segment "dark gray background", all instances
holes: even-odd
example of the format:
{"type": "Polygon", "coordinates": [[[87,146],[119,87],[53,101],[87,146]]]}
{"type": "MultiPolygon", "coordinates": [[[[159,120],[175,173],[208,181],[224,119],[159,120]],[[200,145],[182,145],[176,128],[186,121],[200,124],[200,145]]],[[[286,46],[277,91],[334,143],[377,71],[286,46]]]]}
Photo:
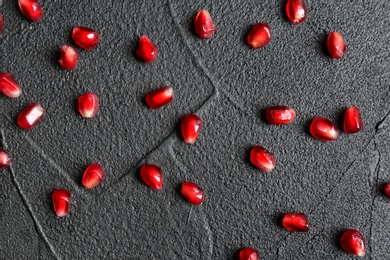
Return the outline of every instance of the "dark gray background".
{"type": "Polygon", "coordinates": [[[304,24],[294,25],[284,15],[285,1],[226,0],[210,1],[145,0],[139,1],[102,1],[40,0],[46,15],[39,23],[32,23],[21,15],[15,1],[1,1],[0,12],[4,14],[5,28],[1,36],[0,71],[10,71],[16,78],[25,92],[17,100],[0,96],[1,143],[12,155],[12,167],[0,171],[0,259],[235,259],[243,246],[257,247],[263,259],[352,259],[339,246],[340,235],[347,228],[359,229],[367,241],[367,259],[390,259],[390,199],[383,195],[383,184],[390,180],[390,126],[389,47],[390,1],[307,1],[308,17],[304,24]],[[309,136],[308,125],[313,117],[322,116],[330,118],[341,130],[343,110],[352,105],[359,106],[366,128],[355,136],[342,133],[336,142],[324,143],[309,136]],[[79,25],[92,27],[101,33],[101,43],[92,52],[79,49],[80,61],[76,70],[67,72],[57,64],[62,43],[75,46],[71,38],[71,29],[79,25]],[[39,102],[48,110],[45,119],[30,132],[17,127],[16,118],[20,111],[31,102],[39,102]],[[204,126],[196,143],[191,146],[183,142],[178,131],[181,116],[194,111],[203,119],[204,126]],[[289,105],[297,111],[297,118],[292,124],[280,127],[268,125],[264,120],[264,109],[271,105],[289,105]],[[277,166],[273,172],[265,175],[249,164],[249,151],[255,145],[262,145],[275,154],[277,166]],[[173,85],[176,100],[159,111],[150,110],[143,101],[145,93],[165,85],[173,85]],[[259,51],[246,46],[245,37],[251,27],[258,22],[269,22],[273,35],[271,43],[259,51]],[[156,192],[144,185],[138,177],[140,166],[146,162],[159,164],[164,170],[164,189],[156,192]],[[209,10],[217,27],[217,32],[210,40],[202,40],[194,33],[192,21],[201,8],[209,10]],[[95,119],[84,119],[76,112],[77,96],[92,90],[100,97],[101,107],[95,119]],[[73,193],[71,211],[67,218],[57,218],[52,209],[50,194],[57,187],[69,189],[73,193]],[[80,186],[83,170],[92,162],[101,162],[108,175],[103,184],[89,191],[80,186]],[[309,233],[290,233],[281,226],[281,217],[287,212],[306,212],[312,225],[309,233]],[[159,48],[158,58],[151,64],[142,63],[134,55],[138,37],[147,34],[159,48]],[[330,59],[324,46],[327,34],[334,30],[340,32],[347,42],[347,54],[340,60],[330,59]],[[192,206],[181,197],[179,192],[182,181],[194,181],[206,191],[204,205],[192,206]]]}

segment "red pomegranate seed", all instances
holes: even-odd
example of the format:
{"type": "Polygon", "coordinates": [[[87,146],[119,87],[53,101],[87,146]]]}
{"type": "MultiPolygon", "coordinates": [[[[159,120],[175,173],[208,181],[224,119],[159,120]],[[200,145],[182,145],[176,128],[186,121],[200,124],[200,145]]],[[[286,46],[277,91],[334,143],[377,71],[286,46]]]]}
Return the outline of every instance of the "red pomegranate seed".
{"type": "Polygon", "coordinates": [[[163,87],[148,93],[145,98],[146,102],[150,108],[156,110],[168,104],[173,100],[174,96],[173,88],[169,86],[164,86],[166,87],[163,87]]]}
{"type": "Polygon", "coordinates": [[[346,45],[343,37],[340,33],[336,32],[331,32],[328,37],[327,41],[327,45],[330,56],[336,59],[343,57],[346,51],[346,45]]]}
{"type": "Polygon", "coordinates": [[[200,131],[202,127],[202,121],[197,115],[193,114],[189,114],[185,116],[184,116],[181,121],[181,128],[184,141],[185,142],[189,144],[194,144],[200,131]]]}
{"type": "Polygon", "coordinates": [[[152,164],[146,164],[141,167],[140,174],[143,181],[146,185],[155,190],[160,190],[162,189],[163,181],[162,171],[160,167],[156,165],[152,164]]]}
{"type": "Polygon", "coordinates": [[[268,44],[270,42],[272,35],[271,30],[269,25],[265,23],[258,23],[252,28],[247,37],[247,41],[249,45],[253,48],[261,48],[268,44]]]}
{"type": "Polygon", "coordinates": [[[252,148],[250,156],[250,160],[254,166],[261,170],[262,171],[268,173],[272,171],[275,167],[275,162],[274,155],[261,146],[256,146],[252,148]]]}
{"type": "Polygon", "coordinates": [[[45,109],[38,103],[33,103],[28,106],[20,113],[18,117],[17,122],[19,126],[26,130],[30,130],[36,126],[44,117],[46,113],[45,109]]]}
{"type": "Polygon", "coordinates": [[[71,70],[75,68],[76,68],[79,59],[79,55],[77,51],[72,47],[67,45],[63,45],[61,51],[61,56],[59,61],[58,61],[60,65],[61,66],[66,69],[71,70]]]}
{"type": "Polygon", "coordinates": [[[43,11],[41,5],[35,0],[19,0],[18,2],[20,10],[24,17],[34,22],[36,22],[40,21],[43,16],[43,11]]]}
{"type": "Polygon", "coordinates": [[[100,41],[100,34],[96,31],[90,28],[79,26],[75,27],[74,26],[72,33],[72,37],[75,43],[80,47],[86,50],[90,50],[96,47],[100,41]]]}
{"type": "Polygon", "coordinates": [[[385,187],[385,191],[386,195],[390,198],[390,182],[386,184],[385,187]]]}
{"type": "Polygon", "coordinates": [[[53,201],[54,210],[57,216],[62,217],[68,216],[67,215],[70,209],[71,195],[72,194],[68,191],[64,189],[56,189],[52,194],[52,203],[53,201]]]}
{"type": "Polygon", "coordinates": [[[291,22],[295,23],[293,24],[298,24],[304,22],[307,16],[307,10],[305,5],[304,0],[288,0],[286,6],[286,13],[291,22]]]}
{"type": "Polygon", "coordinates": [[[344,122],[343,126],[345,133],[350,134],[356,133],[363,129],[364,127],[362,119],[360,113],[359,109],[355,106],[353,106],[349,108],[344,112],[344,122]]]}
{"type": "Polygon", "coordinates": [[[274,106],[266,109],[266,117],[269,123],[273,125],[283,125],[291,123],[295,117],[296,113],[293,109],[287,106],[274,106]]]}
{"type": "Polygon", "coordinates": [[[103,182],[105,178],[105,173],[101,165],[97,163],[96,163],[89,165],[84,172],[84,174],[82,180],[82,185],[88,189],[91,189],[96,186],[103,182]]]}
{"type": "Polygon", "coordinates": [[[258,251],[256,249],[252,248],[244,248],[240,251],[239,256],[239,260],[260,260],[260,255],[258,251]]]}
{"type": "Polygon", "coordinates": [[[310,132],[312,136],[319,140],[326,142],[332,141],[336,140],[339,134],[339,132],[337,128],[329,119],[320,117],[314,118],[310,126],[310,132]]]}
{"type": "Polygon", "coordinates": [[[202,38],[207,39],[211,37],[216,31],[216,29],[213,21],[211,17],[209,12],[206,10],[200,10],[195,19],[195,29],[198,35],[202,38]]]}
{"type": "Polygon", "coordinates": [[[2,14],[0,14],[0,32],[1,34],[4,28],[4,20],[2,14]]]}
{"type": "Polygon", "coordinates": [[[285,214],[285,215],[282,222],[283,226],[288,230],[294,232],[308,232],[309,230],[309,225],[308,220],[305,214],[301,213],[288,213],[290,214],[285,214]]]}
{"type": "Polygon", "coordinates": [[[181,194],[186,198],[188,202],[194,205],[198,205],[203,203],[204,199],[204,191],[196,184],[192,182],[184,182],[182,185],[181,190],[181,194]]]}
{"type": "Polygon", "coordinates": [[[341,238],[341,245],[344,250],[349,253],[355,255],[360,256],[364,256],[366,251],[366,247],[364,238],[360,232],[356,230],[352,229],[347,229],[343,234],[341,238]]]}
{"type": "Polygon", "coordinates": [[[5,168],[9,166],[11,162],[11,158],[9,154],[6,150],[0,148],[0,168],[5,168]]]}
{"type": "Polygon", "coordinates": [[[89,93],[84,94],[78,98],[78,108],[79,112],[83,117],[88,118],[92,118],[96,115],[99,108],[99,100],[98,96],[94,93],[93,92],[89,92],[89,93]]]}
{"type": "Polygon", "coordinates": [[[11,98],[16,98],[20,96],[22,92],[21,87],[20,89],[19,85],[14,78],[13,75],[7,72],[3,72],[5,73],[0,73],[0,92],[4,95],[11,98]]]}
{"type": "Polygon", "coordinates": [[[138,45],[136,52],[137,56],[142,60],[147,63],[150,63],[154,61],[157,56],[158,52],[157,48],[153,43],[148,37],[144,35],[145,36],[140,37],[138,45]]]}

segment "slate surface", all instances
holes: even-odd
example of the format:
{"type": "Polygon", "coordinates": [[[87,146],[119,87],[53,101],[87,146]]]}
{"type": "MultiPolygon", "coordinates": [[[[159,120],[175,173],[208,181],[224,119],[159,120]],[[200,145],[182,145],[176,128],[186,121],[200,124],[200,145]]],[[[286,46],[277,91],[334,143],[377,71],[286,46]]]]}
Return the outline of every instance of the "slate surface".
{"type": "Polygon", "coordinates": [[[9,71],[16,77],[24,91],[19,99],[10,99],[0,96],[0,122],[1,145],[13,155],[12,167],[0,171],[0,259],[180,259],[237,259],[237,254],[243,246],[257,247],[263,259],[353,259],[339,247],[340,234],[347,228],[358,228],[367,240],[367,259],[390,259],[390,200],[383,195],[383,184],[390,180],[390,139],[389,22],[390,1],[306,1],[310,17],[301,25],[292,25],[284,15],[284,1],[227,0],[209,1],[146,0],[138,1],[85,1],[40,1],[46,14],[40,23],[31,23],[21,15],[15,1],[0,1],[0,11],[4,16],[6,27],[0,37],[1,71],[9,71]],[[343,110],[351,105],[358,105],[366,125],[364,131],[352,136],[341,133],[337,142],[320,143],[309,135],[308,126],[312,117],[327,116],[341,128],[343,110]],[[61,44],[72,44],[71,29],[78,25],[92,27],[101,33],[102,41],[94,51],[79,50],[80,61],[76,71],[64,71],[57,64],[61,44]],[[39,102],[48,110],[45,119],[33,131],[23,131],[15,123],[18,113],[31,102],[39,102]],[[204,126],[196,143],[191,146],[182,141],[178,130],[181,116],[194,111],[203,119],[204,126]],[[271,174],[264,174],[251,166],[248,159],[250,148],[258,143],[275,154],[277,166],[271,174]],[[280,127],[270,126],[264,120],[264,109],[270,105],[289,105],[297,111],[297,118],[291,125],[280,127]],[[273,33],[272,42],[262,50],[253,50],[244,42],[247,32],[257,22],[269,22],[273,33]],[[138,177],[139,167],[146,162],[160,164],[164,172],[164,189],[156,193],[145,186],[138,177]],[[143,100],[145,93],[165,85],[173,85],[175,92],[175,101],[159,111],[148,109],[143,100]],[[210,40],[203,40],[194,34],[192,21],[199,9],[209,9],[217,26],[217,32],[210,40]],[[101,99],[101,109],[93,120],[83,119],[76,111],[76,97],[88,91],[95,91],[101,99]],[[57,187],[68,188],[73,193],[71,213],[65,218],[57,218],[52,210],[50,194],[57,187]],[[80,182],[84,168],[92,162],[101,162],[108,175],[105,182],[91,191],[83,189],[80,182]],[[281,227],[281,217],[288,212],[306,212],[312,228],[307,234],[290,233],[281,227]],[[325,36],[333,30],[339,31],[346,39],[348,52],[341,61],[329,58],[324,47],[325,36]],[[159,56],[153,64],[144,64],[133,55],[138,39],[144,33],[159,47],[159,56]],[[182,181],[194,181],[204,188],[207,200],[200,206],[190,206],[179,194],[182,181]]]}

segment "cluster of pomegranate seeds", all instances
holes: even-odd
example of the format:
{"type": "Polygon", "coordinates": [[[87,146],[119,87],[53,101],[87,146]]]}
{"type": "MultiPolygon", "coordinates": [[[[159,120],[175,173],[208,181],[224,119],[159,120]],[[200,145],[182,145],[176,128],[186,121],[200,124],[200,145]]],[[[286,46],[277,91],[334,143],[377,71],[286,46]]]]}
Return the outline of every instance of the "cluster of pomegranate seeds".
{"type": "Polygon", "coordinates": [[[286,6],[286,13],[290,21],[295,24],[299,24],[305,21],[305,20],[307,16],[307,10],[305,5],[304,0],[288,0],[286,6]]]}
{"type": "Polygon", "coordinates": [[[359,109],[355,106],[353,106],[349,108],[344,112],[344,122],[343,124],[344,132],[348,134],[353,134],[358,132],[364,128],[364,126],[360,113],[359,109]]]}
{"type": "Polygon", "coordinates": [[[18,117],[17,122],[19,126],[26,130],[30,130],[36,126],[44,117],[46,113],[45,109],[38,103],[33,103],[28,106],[20,113],[18,117]]]}
{"type": "Polygon", "coordinates": [[[174,98],[174,93],[173,88],[169,86],[164,86],[166,87],[163,87],[148,93],[145,98],[145,100],[148,106],[153,109],[156,110],[170,103],[174,98]]]}
{"type": "Polygon", "coordinates": [[[147,63],[149,63],[153,62],[156,58],[158,53],[158,49],[157,48],[153,43],[147,36],[144,35],[140,37],[138,45],[136,52],[136,55],[142,60],[147,63]]]}
{"type": "Polygon", "coordinates": [[[253,165],[257,168],[266,173],[268,173],[272,171],[275,167],[275,162],[274,155],[261,146],[256,146],[252,148],[250,155],[250,160],[253,165]]]}
{"type": "Polygon", "coordinates": [[[79,26],[77,26],[73,28],[72,34],[72,38],[77,45],[82,48],[86,50],[90,50],[96,47],[100,41],[100,34],[96,31],[90,28],[79,26]]]}
{"type": "Polygon", "coordinates": [[[203,203],[204,201],[204,191],[196,184],[192,182],[184,182],[182,185],[181,190],[181,194],[185,197],[188,202],[194,205],[198,205],[203,203]]]}
{"type": "Polygon", "coordinates": [[[347,252],[354,255],[361,256],[361,257],[365,255],[366,251],[366,249],[365,240],[362,234],[358,231],[354,229],[347,229],[343,234],[340,242],[343,249],[347,252]]]}
{"type": "Polygon", "coordinates": [[[2,14],[0,14],[0,32],[1,34],[4,28],[4,20],[2,14]]]}
{"type": "Polygon", "coordinates": [[[77,51],[72,47],[67,45],[63,45],[61,49],[61,53],[60,60],[58,61],[60,65],[61,66],[66,69],[71,70],[76,68],[79,59],[79,55],[77,51]]]}
{"type": "Polygon", "coordinates": [[[24,17],[34,22],[36,22],[40,21],[44,14],[41,5],[35,0],[18,0],[18,2],[20,10],[24,17]]]}
{"type": "Polygon", "coordinates": [[[22,90],[19,86],[19,85],[13,76],[13,75],[7,72],[3,72],[5,73],[0,73],[0,92],[4,95],[10,98],[16,98],[20,96],[22,92],[22,90]]]}
{"type": "Polygon", "coordinates": [[[193,114],[189,114],[185,116],[184,116],[181,121],[181,125],[182,135],[185,142],[189,144],[194,144],[197,138],[202,127],[202,121],[197,115],[193,114]]]}
{"type": "Polygon", "coordinates": [[[310,126],[310,132],[312,136],[319,140],[326,142],[328,142],[336,140],[339,134],[339,132],[337,128],[329,119],[320,117],[316,117],[318,118],[314,118],[310,126]]]}
{"type": "Polygon", "coordinates": [[[196,16],[194,24],[195,24],[195,29],[198,35],[202,38],[207,39],[213,36],[213,35],[216,31],[216,28],[212,19],[209,12],[206,10],[200,10],[196,16]]]}
{"type": "Polygon", "coordinates": [[[346,51],[346,45],[343,37],[340,33],[336,32],[331,32],[328,37],[327,42],[328,51],[331,57],[336,58],[334,59],[339,59],[343,57],[346,51]]]}
{"type": "Polygon", "coordinates": [[[52,194],[52,199],[54,210],[57,216],[60,217],[66,217],[70,209],[71,198],[71,194],[68,190],[62,189],[56,189],[52,194]]]}
{"type": "Polygon", "coordinates": [[[260,256],[259,251],[253,248],[245,247],[247,248],[243,248],[239,253],[239,260],[260,260],[260,256]]]}
{"type": "Polygon", "coordinates": [[[83,117],[88,118],[92,118],[97,114],[99,107],[99,100],[98,96],[94,93],[93,92],[89,92],[82,95],[78,98],[78,108],[79,112],[83,117]]]}
{"type": "Polygon", "coordinates": [[[385,194],[388,195],[386,196],[390,198],[390,182],[386,184],[385,187],[385,194]]]}
{"type": "Polygon", "coordinates": [[[101,165],[97,163],[96,163],[89,165],[84,172],[84,174],[82,180],[82,184],[85,188],[90,189],[98,185],[104,181],[106,175],[101,165]]]}
{"type": "Polygon", "coordinates": [[[3,149],[0,148],[0,168],[5,168],[9,166],[11,162],[11,157],[7,151],[3,149]]]}
{"type": "Polygon", "coordinates": [[[271,106],[273,107],[268,107],[266,110],[266,118],[269,123],[269,124],[276,125],[283,125],[291,123],[294,119],[296,115],[295,111],[291,108],[287,106],[271,106]]]}
{"type": "Polygon", "coordinates": [[[253,48],[258,49],[256,48],[261,48],[267,45],[270,41],[272,37],[271,29],[269,25],[265,23],[258,23],[252,28],[247,37],[247,43],[253,48]]]}
{"type": "Polygon", "coordinates": [[[156,165],[152,164],[146,164],[141,167],[140,171],[140,175],[144,183],[151,188],[155,190],[161,190],[163,185],[163,180],[162,171],[160,167],[156,165]]]}
{"type": "Polygon", "coordinates": [[[282,221],[283,226],[288,230],[294,232],[308,232],[309,230],[309,224],[308,219],[305,214],[301,213],[288,213],[287,215],[286,213],[282,221]]]}

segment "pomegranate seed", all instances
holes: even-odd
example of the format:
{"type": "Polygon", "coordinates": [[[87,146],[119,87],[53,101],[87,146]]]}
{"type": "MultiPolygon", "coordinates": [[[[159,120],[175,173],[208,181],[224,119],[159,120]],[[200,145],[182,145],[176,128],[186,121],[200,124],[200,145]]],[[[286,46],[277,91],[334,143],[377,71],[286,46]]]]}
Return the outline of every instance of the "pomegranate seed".
{"type": "Polygon", "coordinates": [[[26,130],[30,130],[36,126],[44,117],[46,113],[45,109],[38,103],[33,103],[28,106],[20,113],[18,117],[17,122],[19,126],[26,130]]]}
{"type": "Polygon", "coordinates": [[[266,117],[269,123],[273,125],[283,125],[291,123],[295,117],[296,113],[293,109],[287,106],[274,106],[266,109],[266,117]]]}
{"type": "Polygon", "coordinates": [[[385,187],[385,191],[386,195],[390,198],[390,182],[386,184],[385,187]]]}
{"type": "Polygon", "coordinates": [[[185,116],[184,116],[181,121],[181,128],[184,141],[185,142],[189,144],[194,144],[200,131],[202,127],[202,121],[197,115],[193,114],[189,114],[185,116]]]}
{"type": "Polygon", "coordinates": [[[291,22],[295,23],[293,24],[298,24],[304,22],[307,16],[307,10],[305,5],[304,0],[288,0],[286,6],[286,13],[291,22]]]}
{"type": "Polygon", "coordinates": [[[71,70],[75,68],[76,68],[79,59],[79,55],[77,51],[72,47],[67,45],[63,45],[61,51],[61,56],[59,61],[58,61],[60,65],[61,66],[66,69],[71,70]]]}
{"type": "Polygon", "coordinates": [[[90,28],[79,26],[75,27],[74,26],[72,33],[72,37],[75,43],[80,47],[86,50],[90,50],[96,47],[98,44],[100,40],[100,34],[96,31],[90,28]]]}
{"type": "Polygon", "coordinates": [[[168,104],[173,100],[174,96],[173,88],[169,86],[164,86],[166,87],[163,87],[148,93],[145,98],[146,102],[150,108],[156,110],[168,104]]]}
{"type": "Polygon", "coordinates": [[[347,229],[343,234],[341,238],[341,245],[344,250],[349,253],[355,255],[360,256],[364,256],[366,251],[366,247],[364,238],[360,232],[356,230],[352,229],[347,229]]]}
{"type": "Polygon", "coordinates": [[[262,171],[268,173],[272,171],[275,167],[275,162],[274,155],[261,146],[256,146],[252,148],[250,156],[250,160],[254,166],[261,170],[262,171]]]}
{"type": "Polygon", "coordinates": [[[92,118],[96,115],[99,108],[99,100],[98,96],[94,93],[93,92],[89,92],[80,96],[78,99],[78,108],[79,112],[83,117],[88,118],[92,118]]]}
{"type": "Polygon", "coordinates": [[[185,198],[186,198],[188,202],[194,205],[198,205],[203,203],[204,199],[204,191],[196,184],[192,182],[185,182],[182,184],[181,193],[185,198]]]}
{"type": "Polygon", "coordinates": [[[91,189],[96,186],[103,182],[105,178],[105,173],[101,165],[97,163],[95,163],[90,165],[89,165],[84,172],[84,174],[82,180],[82,184],[85,188],[90,189],[91,189]]]}
{"type": "Polygon", "coordinates": [[[16,98],[20,96],[22,92],[22,91],[18,84],[14,78],[13,75],[7,72],[3,72],[5,73],[0,73],[0,92],[4,95],[11,98],[16,98]]]}
{"type": "Polygon", "coordinates": [[[160,190],[162,189],[163,181],[162,171],[160,167],[156,165],[152,164],[146,164],[141,167],[140,174],[143,181],[146,185],[155,190],[160,190]]]}
{"type": "Polygon", "coordinates": [[[260,255],[258,251],[256,249],[252,248],[244,248],[240,251],[239,256],[239,260],[260,260],[260,255]]]}
{"type": "Polygon", "coordinates": [[[216,29],[213,21],[211,17],[209,12],[206,10],[200,10],[196,16],[195,21],[195,29],[198,35],[202,38],[207,39],[211,37],[216,31],[216,29]]]}
{"type": "Polygon", "coordinates": [[[5,168],[9,166],[11,162],[11,158],[9,154],[6,150],[0,148],[0,168],[5,168]]]}
{"type": "Polygon", "coordinates": [[[52,194],[52,203],[53,201],[54,210],[57,216],[62,217],[68,216],[67,215],[70,209],[71,195],[72,194],[68,191],[64,189],[56,189],[52,194]]]}
{"type": "Polygon", "coordinates": [[[0,14],[0,32],[1,34],[4,28],[4,20],[2,14],[0,14]]]}
{"type": "Polygon", "coordinates": [[[327,45],[330,56],[336,59],[343,57],[346,51],[346,45],[343,37],[340,33],[336,32],[331,32],[328,37],[327,41],[327,45]]]}
{"type": "Polygon", "coordinates": [[[310,126],[310,132],[312,136],[319,140],[326,142],[332,141],[336,140],[339,134],[339,132],[337,128],[329,119],[320,117],[314,118],[310,126]]]}
{"type": "Polygon", "coordinates": [[[282,222],[283,226],[288,230],[294,232],[308,232],[309,230],[309,225],[308,220],[305,214],[301,213],[288,213],[290,214],[285,214],[285,215],[282,222]]]}
{"type": "Polygon", "coordinates": [[[364,127],[362,119],[360,113],[359,109],[355,106],[353,106],[349,108],[344,112],[344,122],[343,126],[345,133],[350,134],[356,133],[363,129],[364,127]]]}
{"type": "Polygon", "coordinates": [[[265,23],[258,23],[252,28],[247,37],[247,41],[249,45],[253,48],[261,48],[268,44],[270,42],[272,35],[271,30],[269,25],[265,23]]]}
{"type": "Polygon", "coordinates": [[[145,36],[140,37],[138,45],[136,52],[137,56],[142,60],[147,63],[150,63],[154,61],[157,56],[158,52],[157,48],[153,43],[148,37],[144,35],[145,36]]]}
{"type": "Polygon", "coordinates": [[[43,11],[41,5],[35,0],[19,0],[18,2],[20,10],[24,17],[34,22],[36,22],[40,21],[43,16],[43,11]]]}

